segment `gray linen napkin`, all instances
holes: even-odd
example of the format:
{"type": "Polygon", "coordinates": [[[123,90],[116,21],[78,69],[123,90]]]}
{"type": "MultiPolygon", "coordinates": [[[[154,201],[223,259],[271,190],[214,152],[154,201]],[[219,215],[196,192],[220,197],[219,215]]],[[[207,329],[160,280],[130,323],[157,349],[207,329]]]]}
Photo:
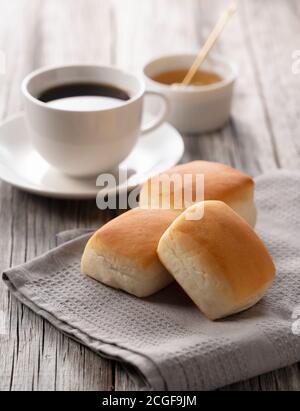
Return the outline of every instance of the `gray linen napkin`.
{"type": "MultiPolygon", "coordinates": [[[[300,172],[278,171],[257,178],[257,200],[259,215],[257,230],[266,243],[275,261],[278,273],[275,283],[261,302],[247,311],[217,322],[207,320],[178,286],[174,284],[150,298],[139,299],[120,291],[109,288],[80,273],[80,258],[89,233],[65,243],[35,260],[5,272],[2,277],[13,294],[26,305],[49,321],[61,331],[101,355],[118,360],[137,370],[141,381],[154,390],[202,390],[213,389],[295,363],[300,360],[300,336],[295,335],[295,319],[291,315],[300,303],[300,172]]],[[[80,233],[76,231],[59,235],[59,242],[69,240],[80,233]]]]}

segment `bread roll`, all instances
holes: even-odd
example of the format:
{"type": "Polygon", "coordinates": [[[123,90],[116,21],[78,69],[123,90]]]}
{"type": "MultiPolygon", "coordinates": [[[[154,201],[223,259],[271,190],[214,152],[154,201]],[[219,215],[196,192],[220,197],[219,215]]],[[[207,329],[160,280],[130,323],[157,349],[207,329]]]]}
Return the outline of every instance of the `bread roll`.
{"type": "Polygon", "coordinates": [[[173,279],[159,261],[156,251],[160,237],[177,216],[174,211],[162,210],[143,210],[138,208],[127,212],[106,224],[95,233],[87,243],[82,259],[81,268],[83,273],[109,286],[120,289],[139,297],[146,297],[158,291],[171,283],[173,279]]]}
{"type": "Polygon", "coordinates": [[[228,206],[224,203],[219,201],[208,201],[191,207],[178,217],[164,233],[158,245],[158,254],[161,261],[203,313],[210,319],[215,320],[247,309],[259,301],[271,284],[275,274],[275,269],[272,259],[263,243],[250,226],[228,206]],[[194,221],[186,220],[187,213],[194,212],[204,205],[204,215],[202,219],[194,221]]]}
{"type": "Polygon", "coordinates": [[[251,177],[231,167],[218,163],[203,161],[197,161],[177,166],[158,176],[152,178],[143,185],[140,195],[140,208],[162,208],[166,209],[173,208],[177,208],[178,214],[190,206],[195,203],[197,185],[195,176],[199,174],[204,175],[204,198],[200,200],[219,200],[225,202],[249,223],[254,228],[256,221],[256,209],[254,201],[254,182],[251,177]],[[191,174],[194,178],[189,182],[185,182],[181,185],[171,184],[170,190],[166,190],[164,186],[160,183],[156,192],[154,187],[157,186],[162,175],[166,175],[171,178],[175,175],[183,176],[191,174]],[[183,204],[178,208],[174,199],[178,197],[183,204]],[[186,204],[182,201],[185,196],[186,204]],[[186,190],[184,197],[184,189],[186,190]]]}

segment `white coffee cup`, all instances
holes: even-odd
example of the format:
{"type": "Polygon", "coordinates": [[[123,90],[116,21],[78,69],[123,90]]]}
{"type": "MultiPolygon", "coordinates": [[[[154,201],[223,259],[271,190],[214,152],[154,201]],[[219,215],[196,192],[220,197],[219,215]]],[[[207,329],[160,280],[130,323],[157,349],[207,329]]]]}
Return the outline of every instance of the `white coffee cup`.
{"type": "Polygon", "coordinates": [[[67,175],[78,177],[86,177],[114,169],[127,157],[134,147],[139,137],[159,127],[166,118],[168,103],[166,98],[158,92],[151,92],[145,91],[144,81],[140,78],[125,71],[113,67],[90,65],[66,65],[57,67],[38,69],[26,77],[22,84],[22,93],[24,97],[26,122],[31,136],[33,145],[42,157],[51,165],[67,175]],[[124,91],[129,95],[130,99],[115,107],[78,110],[58,108],[39,100],[39,96],[47,90],[64,84],[85,83],[99,83],[114,86],[124,91]],[[151,95],[160,98],[163,102],[161,109],[157,116],[146,125],[142,125],[143,103],[145,95],[151,95]]]}
{"type": "MultiPolygon", "coordinates": [[[[196,133],[213,131],[222,127],[228,120],[230,116],[234,84],[237,77],[237,68],[234,63],[216,55],[209,56],[202,66],[204,70],[215,72],[221,76],[222,81],[213,84],[201,86],[176,87],[156,82],[152,78],[164,72],[175,70],[188,70],[196,58],[197,54],[178,54],[174,55],[166,55],[151,61],[144,67],[143,72],[148,90],[159,92],[165,95],[169,99],[170,108],[166,120],[176,127],[181,133],[196,133]]],[[[154,112],[157,104],[151,103],[150,110],[154,112]]]]}

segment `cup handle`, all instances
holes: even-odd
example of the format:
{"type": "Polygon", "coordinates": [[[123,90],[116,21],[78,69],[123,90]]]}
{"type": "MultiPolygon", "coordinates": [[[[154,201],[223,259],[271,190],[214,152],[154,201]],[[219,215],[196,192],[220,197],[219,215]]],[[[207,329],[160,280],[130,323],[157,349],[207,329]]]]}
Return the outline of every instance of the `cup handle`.
{"type": "Polygon", "coordinates": [[[154,91],[146,91],[144,95],[144,97],[150,96],[154,96],[155,97],[160,98],[163,103],[161,108],[159,112],[155,118],[151,120],[146,124],[142,126],[141,132],[141,136],[143,136],[153,131],[161,125],[166,119],[169,109],[169,102],[167,98],[162,94],[158,92],[154,91]]]}

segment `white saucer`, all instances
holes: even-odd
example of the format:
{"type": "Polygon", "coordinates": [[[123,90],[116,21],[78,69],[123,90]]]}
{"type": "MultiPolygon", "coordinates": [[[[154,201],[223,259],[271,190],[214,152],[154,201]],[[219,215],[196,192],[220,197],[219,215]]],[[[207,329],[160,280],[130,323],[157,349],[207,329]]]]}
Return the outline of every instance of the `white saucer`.
{"type": "MultiPolygon", "coordinates": [[[[26,130],[24,115],[20,114],[4,122],[0,127],[0,179],[5,181],[23,190],[43,196],[70,199],[86,199],[95,198],[100,189],[96,184],[96,178],[78,179],[69,177],[59,172],[50,166],[36,151],[32,145],[26,130]]],[[[184,153],[184,144],[181,136],[176,129],[166,123],[152,133],[140,139],[132,152],[119,167],[130,169],[130,175],[126,183],[118,186],[114,189],[119,192],[136,187],[144,182],[151,176],[164,171],[178,163],[184,153]]]]}

